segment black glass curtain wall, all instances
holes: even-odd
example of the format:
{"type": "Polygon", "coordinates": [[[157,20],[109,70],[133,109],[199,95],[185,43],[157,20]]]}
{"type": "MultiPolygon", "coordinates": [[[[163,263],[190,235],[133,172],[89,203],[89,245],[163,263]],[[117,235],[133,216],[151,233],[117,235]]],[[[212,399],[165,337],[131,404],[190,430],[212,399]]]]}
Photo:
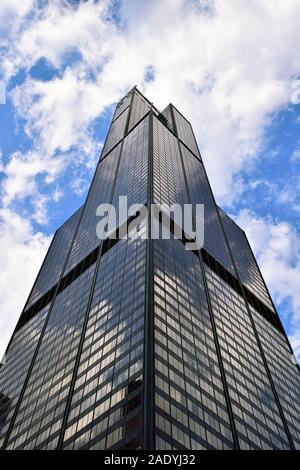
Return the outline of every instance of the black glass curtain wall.
{"type": "MultiPolygon", "coordinates": [[[[216,205],[190,122],[171,104],[160,113],[135,86],[118,104],[85,203],[57,230],[8,346],[0,372],[0,448],[5,449],[138,449],[149,448],[163,450],[300,449],[299,369],[292,357],[292,350],[245,234],[227,214],[216,205]],[[185,241],[173,238],[152,240],[146,237],[147,225],[142,223],[134,237],[100,240],[96,232],[97,218],[96,209],[101,204],[112,204],[119,211],[119,196],[127,196],[128,205],[141,204],[148,208],[154,203],[169,205],[204,204],[204,246],[199,250],[186,250],[185,241]]],[[[117,232],[124,220],[117,219],[117,232]]]]}

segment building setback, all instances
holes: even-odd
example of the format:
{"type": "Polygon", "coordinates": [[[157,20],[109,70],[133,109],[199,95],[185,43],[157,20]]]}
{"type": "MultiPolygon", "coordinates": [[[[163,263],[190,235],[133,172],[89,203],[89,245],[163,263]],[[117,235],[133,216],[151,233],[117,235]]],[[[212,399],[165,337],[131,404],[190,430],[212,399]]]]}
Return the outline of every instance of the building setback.
{"type": "MultiPolygon", "coordinates": [[[[280,320],[244,232],[215,202],[191,125],[172,103],[161,113],[134,87],[117,106],[85,204],[57,230],[8,346],[0,374],[0,448],[5,449],[287,449],[300,448],[299,370],[280,320]],[[133,239],[100,240],[96,234],[96,209],[100,203],[118,204],[120,194],[128,196],[128,204],[141,203],[148,206],[152,203],[204,204],[205,240],[202,250],[187,251],[184,241],[172,238],[153,240],[137,236],[133,239]]],[[[146,230],[146,224],[140,226],[140,233],[146,230]]]]}

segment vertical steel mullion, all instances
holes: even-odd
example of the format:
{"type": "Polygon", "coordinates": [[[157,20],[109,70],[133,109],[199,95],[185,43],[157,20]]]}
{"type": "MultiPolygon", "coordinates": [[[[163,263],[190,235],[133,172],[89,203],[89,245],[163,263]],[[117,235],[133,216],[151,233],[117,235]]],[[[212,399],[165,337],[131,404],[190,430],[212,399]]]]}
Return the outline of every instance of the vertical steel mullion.
{"type": "Polygon", "coordinates": [[[153,241],[151,238],[151,205],[153,201],[153,113],[151,109],[149,114],[148,137],[148,199],[147,203],[148,211],[146,250],[146,268],[145,291],[146,295],[145,302],[144,348],[144,385],[143,408],[143,434],[142,445],[143,449],[152,450],[155,448],[154,428],[154,317],[154,265],[153,260],[154,254],[153,241]]]}
{"type": "MultiPolygon", "coordinates": [[[[176,136],[179,148],[180,149],[180,145],[178,132],[177,125],[174,112],[173,106],[174,105],[170,104],[170,108],[171,116],[172,119],[174,132],[176,136]]],[[[180,150],[180,155],[181,155],[181,151],[180,150]]]]}
{"type": "Polygon", "coordinates": [[[132,95],[130,101],[129,109],[124,130],[124,135],[125,137],[128,131],[130,120],[132,112],[134,100],[135,92],[135,88],[137,87],[134,87],[131,93],[132,93],[132,95]]]}

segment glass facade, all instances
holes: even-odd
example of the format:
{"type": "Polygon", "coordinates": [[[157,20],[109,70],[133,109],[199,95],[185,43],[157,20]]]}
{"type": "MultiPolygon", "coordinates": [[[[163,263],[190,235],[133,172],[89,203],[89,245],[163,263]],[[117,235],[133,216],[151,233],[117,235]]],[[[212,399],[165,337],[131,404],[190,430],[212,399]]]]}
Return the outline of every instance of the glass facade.
{"type": "Polygon", "coordinates": [[[184,174],[177,139],[156,117],[153,117],[153,202],[158,203],[165,204],[169,206],[176,203],[182,205],[188,202],[187,190],[184,178],[184,174]]]}
{"type": "MultiPolygon", "coordinates": [[[[190,123],[171,104],[161,113],[134,87],[118,104],[85,203],[56,233],[7,349],[0,371],[0,448],[5,449],[151,449],[166,450],[189,449],[291,449],[300,447],[299,371],[287,339],[244,232],[216,205],[190,123]],[[204,247],[199,251],[187,251],[184,240],[174,239],[174,224],[169,227],[170,239],[147,240],[147,220],[141,222],[135,235],[126,239],[99,239],[95,230],[100,217],[95,212],[100,203],[112,203],[118,212],[121,196],[127,196],[127,205],[160,203],[170,207],[174,204],[204,204],[204,247]]],[[[132,220],[127,214],[125,220],[117,218],[117,227],[132,220]]]]}
{"type": "Polygon", "coordinates": [[[58,281],[62,272],[67,256],[73,241],[74,233],[80,219],[82,208],[81,208],[72,216],[59,228],[55,234],[35,283],[31,293],[25,306],[25,310],[31,306],[44,294],[48,291],[50,287],[54,286],[58,281]]]}
{"type": "Polygon", "coordinates": [[[227,269],[234,274],[234,270],[225,238],[219,218],[218,213],[209,184],[202,162],[197,159],[186,147],[181,144],[180,145],[186,176],[188,189],[190,196],[191,204],[204,204],[204,248],[218,261],[227,269]]]}
{"type": "Polygon", "coordinates": [[[120,142],[124,135],[126,128],[129,110],[128,106],[112,123],[109,130],[104,146],[102,152],[102,159],[106,156],[114,146],[120,142]]]}
{"type": "Polygon", "coordinates": [[[285,336],[268,323],[252,306],[251,310],[263,349],[269,365],[270,370],[280,401],[283,411],[286,420],[296,449],[300,450],[300,406],[299,402],[300,390],[300,377],[299,370],[296,366],[296,360],[285,336]]]}
{"type": "Polygon", "coordinates": [[[141,446],[143,371],[143,361],[145,285],[145,242],[140,240],[120,241],[101,258],[81,354],[64,441],[63,448],[72,449],[85,448],[98,449],[126,447],[135,448],[141,446]]]}
{"type": "Polygon", "coordinates": [[[133,94],[133,102],[131,111],[128,130],[130,130],[149,112],[151,108],[151,105],[145,97],[138,92],[138,90],[135,90],[133,94]]]}
{"type": "Polygon", "coordinates": [[[43,337],[22,399],[7,446],[8,449],[31,449],[36,448],[52,449],[56,447],[60,431],[79,343],[90,291],[94,265],[87,270],[61,293],[55,299],[43,337]]]}
{"type": "Polygon", "coordinates": [[[132,97],[132,93],[129,93],[117,104],[116,109],[113,117],[113,121],[115,121],[123,112],[129,106],[131,102],[132,97]]]}
{"type": "Polygon", "coordinates": [[[99,204],[107,203],[111,202],[113,187],[119,159],[121,144],[119,144],[109,155],[109,156],[100,162],[97,168],[87,199],[86,203],[83,209],[83,214],[75,237],[67,264],[65,272],[69,271],[74,267],[99,245],[99,239],[96,232],[96,226],[99,220],[96,214],[96,210],[99,204]]]}
{"type": "Polygon", "coordinates": [[[173,105],[172,108],[174,119],[174,126],[177,132],[179,138],[196,156],[200,158],[200,155],[191,124],[184,117],[173,105]]]}
{"type": "Polygon", "coordinates": [[[167,106],[160,114],[163,118],[164,123],[172,132],[176,134],[175,128],[173,120],[172,110],[172,106],[171,104],[167,106]]]}
{"type": "Polygon", "coordinates": [[[145,119],[128,134],[124,140],[118,173],[115,180],[115,185],[114,194],[112,200],[113,205],[118,209],[119,201],[119,197],[126,195],[128,199],[128,206],[137,203],[141,203],[145,204],[147,200],[148,160],[148,148],[149,132],[148,127],[149,125],[147,116],[145,119]]]}
{"type": "Polygon", "coordinates": [[[43,309],[21,329],[14,334],[4,359],[4,363],[0,370],[0,446],[2,447],[17,405],[25,379],[30,367],[49,309],[49,305],[43,309]]]}
{"type": "Polygon", "coordinates": [[[274,310],[273,305],[254,257],[251,250],[246,236],[244,232],[222,209],[218,208],[228,241],[241,282],[252,291],[252,293],[262,300],[273,312],[274,310]]]}
{"type": "Polygon", "coordinates": [[[181,241],[171,240],[160,240],[155,244],[154,253],[154,308],[155,374],[155,432],[157,449],[233,449],[233,442],[224,392],[208,306],[204,288],[204,283],[198,256],[190,251],[186,251],[181,241]]]}
{"type": "Polygon", "coordinates": [[[205,268],[207,282],[221,350],[234,417],[241,449],[289,449],[288,441],[274,396],[251,323],[244,299],[222,279],[208,267],[205,268]]]}

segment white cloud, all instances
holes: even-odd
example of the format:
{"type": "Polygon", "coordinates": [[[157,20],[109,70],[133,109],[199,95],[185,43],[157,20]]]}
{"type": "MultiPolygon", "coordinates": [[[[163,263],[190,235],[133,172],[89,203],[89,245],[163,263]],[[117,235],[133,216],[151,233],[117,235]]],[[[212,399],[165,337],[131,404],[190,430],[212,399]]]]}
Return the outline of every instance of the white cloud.
{"type": "Polygon", "coordinates": [[[26,133],[34,140],[38,142],[39,149],[44,155],[53,156],[57,151],[65,152],[76,146],[78,157],[82,151],[81,159],[76,163],[86,163],[83,157],[90,158],[89,154],[94,152],[93,146],[97,147],[88,131],[88,126],[96,117],[100,115],[108,104],[107,100],[103,95],[103,90],[95,83],[87,80],[80,76],[80,71],[68,68],[61,78],[54,78],[53,80],[44,82],[31,79],[27,79],[25,83],[16,88],[13,94],[14,103],[19,116],[26,120],[26,133]]]}
{"type": "Polygon", "coordinates": [[[33,211],[27,216],[31,219],[33,219],[40,224],[44,224],[48,222],[47,205],[49,199],[49,195],[43,194],[40,191],[36,180],[37,176],[43,176],[45,181],[49,183],[53,181],[63,168],[64,159],[54,158],[50,158],[47,154],[42,152],[38,153],[30,151],[24,155],[20,152],[15,152],[11,157],[7,164],[1,164],[0,170],[4,176],[1,188],[1,197],[2,207],[8,209],[12,207],[15,202],[22,201],[26,198],[32,203],[33,211]]]}
{"type": "Polygon", "coordinates": [[[287,300],[290,302],[291,310],[286,319],[291,328],[291,333],[290,338],[300,360],[300,292],[299,288],[300,270],[300,236],[290,224],[286,222],[276,222],[270,216],[266,218],[260,218],[252,212],[248,210],[242,210],[235,219],[238,224],[245,230],[251,245],[256,256],[266,282],[278,306],[287,300]]]}
{"type": "Polygon", "coordinates": [[[19,29],[24,22],[25,17],[30,11],[34,3],[33,0],[24,0],[21,2],[18,0],[1,0],[0,7],[0,24],[1,26],[0,31],[1,37],[3,34],[3,39],[6,38],[7,42],[2,46],[7,45],[8,41],[19,29]]]}
{"type": "MultiPolygon", "coordinates": [[[[292,11],[299,11],[300,3],[288,2],[284,7],[277,2],[273,3],[271,8],[270,2],[249,2],[240,9],[237,2],[217,2],[215,4],[216,15],[212,18],[208,17],[192,17],[182,18],[178,15],[173,26],[173,36],[168,27],[159,37],[163,48],[157,47],[160,64],[153,63],[159,76],[158,80],[150,86],[153,98],[166,95],[173,101],[189,116],[194,124],[199,143],[217,196],[223,202],[231,202],[238,194],[241,185],[235,186],[235,175],[255,158],[262,144],[263,133],[271,118],[271,114],[290,102],[290,79],[300,64],[293,51],[288,49],[292,42],[297,40],[299,34],[295,20],[291,19],[292,11]],[[282,24],[281,14],[288,19],[287,39],[282,24]],[[177,51],[172,58],[168,59],[169,51],[177,51]],[[210,87],[203,87],[210,76],[210,87]],[[194,89],[199,90],[199,94],[195,93],[194,89]]],[[[170,23],[174,20],[170,14],[170,23]]]]}
{"type": "Polygon", "coordinates": [[[39,57],[44,57],[56,67],[62,66],[67,52],[75,50],[80,52],[82,60],[48,83],[29,79],[15,91],[15,101],[18,113],[27,120],[27,130],[30,135],[37,134],[41,145],[51,154],[56,148],[64,151],[79,144],[81,149],[92,149],[95,143],[88,133],[89,124],[109,105],[116,100],[133,84],[138,84],[157,105],[163,108],[170,100],[185,113],[193,123],[213,187],[221,203],[230,203],[236,198],[242,187],[241,170],[253,162],[263,143],[264,130],[271,120],[272,113],[290,103],[291,81],[300,71],[300,56],[294,53],[294,47],[299,41],[298,16],[300,12],[300,5],[297,0],[251,1],[241,8],[236,0],[205,2],[170,0],[149,2],[132,0],[123,2],[121,11],[122,27],[118,29],[112,21],[108,21],[110,1],[85,2],[76,10],[64,7],[61,1],[49,2],[47,7],[35,13],[32,20],[25,21],[18,37],[4,56],[3,67],[7,74],[22,67],[31,67],[39,57]],[[155,81],[144,83],[144,72],[149,63],[155,68],[155,81]],[[200,13],[212,5],[211,14],[200,13]]]}
{"type": "Polygon", "coordinates": [[[31,196],[37,192],[37,187],[35,177],[38,174],[46,171],[45,165],[39,155],[31,154],[24,155],[17,151],[11,158],[7,165],[2,165],[1,171],[5,173],[6,178],[2,186],[2,202],[5,207],[9,206],[12,201],[16,199],[23,199],[28,196],[31,196]]]}
{"type": "Polygon", "coordinates": [[[84,55],[85,60],[89,62],[98,62],[100,58],[105,57],[106,49],[105,35],[111,33],[114,24],[106,21],[110,2],[105,0],[96,3],[92,1],[84,3],[76,10],[64,0],[53,0],[44,2],[39,5],[36,1],[25,0],[23,7],[18,9],[20,2],[14,0],[10,6],[10,0],[1,0],[5,2],[0,10],[1,26],[6,32],[6,21],[10,22],[13,26],[13,30],[10,34],[9,52],[3,57],[2,67],[7,78],[21,68],[31,67],[40,57],[45,57],[57,68],[63,63],[66,53],[80,50],[84,55]]]}
{"type": "Polygon", "coordinates": [[[63,191],[57,188],[56,188],[52,196],[52,197],[55,202],[59,202],[62,198],[64,193],[63,192],[63,191]]]}

